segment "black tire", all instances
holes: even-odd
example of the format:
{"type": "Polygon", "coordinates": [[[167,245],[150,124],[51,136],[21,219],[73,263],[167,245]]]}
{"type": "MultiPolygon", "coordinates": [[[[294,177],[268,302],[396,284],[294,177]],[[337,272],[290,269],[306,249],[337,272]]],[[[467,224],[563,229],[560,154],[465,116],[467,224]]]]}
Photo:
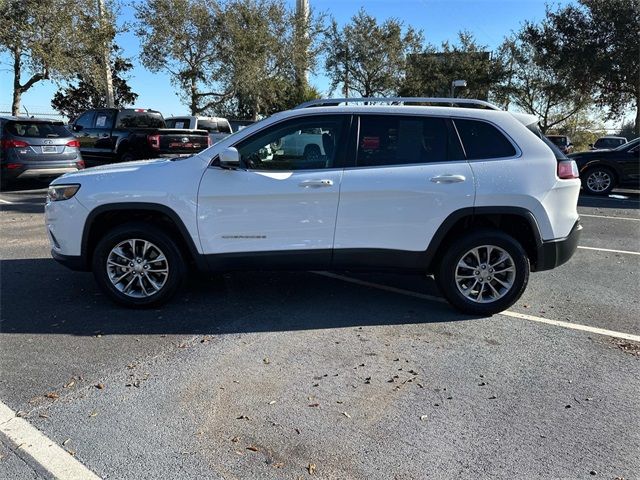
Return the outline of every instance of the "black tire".
{"type": "Polygon", "coordinates": [[[583,174],[582,181],[582,185],[586,193],[593,195],[607,195],[616,187],[616,177],[614,172],[608,167],[591,167],[583,174]],[[599,179],[605,184],[600,183],[595,179],[599,179]]]}
{"type": "Polygon", "coordinates": [[[312,145],[307,145],[304,150],[303,156],[304,160],[312,161],[319,160],[320,160],[322,156],[320,148],[316,145],[314,144],[310,144],[312,145]]]}
{"type": "MultiPolygon", "coordinates": [[[[521,296],[527,286],[530,270],[529,258],[520,243],[512,237],[499,230],[483,229],[474,231],[453,242],[442,258],[436,276],[436,281],[442,293],[452,306],[464,313],[476,315],[491,315],[505,310],[515,303],[521,296]],[[463,294],[456,281],[456,272],[461,261],[467,258],[465,254],[475,248],[483,246],[492,246],[504,250],[510,257],[515,270],[514,274],[497,272],[505,282],[511,282],[511,287],[508,289],[497,282],[497,277],[492,280],[491,276],[483,278],[481,282],[497,286],[498,290],[504,289],[503,296],[491,301],[492,294],[491,290],[487,290],[491,297],[482,297],[488,303],[480,303],[469,298],[463,294]]],[[[461,272],[471,275],[481,271],[478,265],[478,270],[462,268],[461,272]]],[[[479,295],[483,295],[484,284],[480,283],[472,286],[467,292],[471,293],[476,285],[482,285],[479,295]]],[[[488,267],[498,257],[492,256],[493,260],[485,262],[488,267]]],[[[484,250],[491,255],[499,254],[499,250],[494,250],[490,253],[484,250]]],[[[474,277],[467,282],[475,282],[474,277]]],[[[481,275],[486,275],[484,269],[481,275]]],[[[505,268],[496,266],[495,268],[505,268]]]]}
{"type": "MultiPolygon", "coordinates": [[[[108,232],[99,242],[94,251],[92,259],[92,269],[96,280],[101,289],[115,302],[126,307],[141,308],[156,307],[166,302],[172,298],[184,283],[187,271],[186,264],[179,248],[174,239],[155,226],[141,222],[133,222],[121,225],[108,232]],[[156,246],[166,259],[166,264],[163,260],[162,266],[166,266],[168,272],[162,285],[156,292],[149,295],[137,298],[124,293],[111,281],[107,264],[110,252],[117,246],[128,239],[144,240],[156,246]]],[[[124,279],[120,285],[129,280],[131,276],[124,279]]],[[[144,280],[140,278],[139,283],[145,284],[144,280]]],[[[150,275],[145,272],[139,275],[150,275]]],[[[140,284],[136,282],[136,289],[140,284]]],[[[146,285],[150,286],[148,279],[146,285]]]]}

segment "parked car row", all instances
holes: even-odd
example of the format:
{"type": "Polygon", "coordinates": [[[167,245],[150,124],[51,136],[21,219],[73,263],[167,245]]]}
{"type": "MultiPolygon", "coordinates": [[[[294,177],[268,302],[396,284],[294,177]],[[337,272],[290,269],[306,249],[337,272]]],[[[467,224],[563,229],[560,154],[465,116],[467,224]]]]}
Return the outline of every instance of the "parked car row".
{"type": "MultiPolygon", "coordinates": [[[[167,157],[173,158],[193,155],[233,133],[232,125],[226,118],[188,116],[164,118],[160,112],[150,109],[105,109],[89,109],[68,125],[56,120],[13,116],[0,117],[0,177],[3,188],[11,181],[33,178],[40,179],[53,178],[63,174],[88,167],[117,162],[167,157]]],[[[236,131],[254,122],[240,120],[236,131]]]]}

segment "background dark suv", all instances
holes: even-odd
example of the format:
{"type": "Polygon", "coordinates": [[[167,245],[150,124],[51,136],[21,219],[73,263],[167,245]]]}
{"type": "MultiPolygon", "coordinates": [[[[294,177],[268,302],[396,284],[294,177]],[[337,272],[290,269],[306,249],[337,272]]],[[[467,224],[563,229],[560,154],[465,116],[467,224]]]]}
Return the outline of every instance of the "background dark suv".
{"type": "Polygon", "coordinates": [[[4,188],[8,182],[15,180],[56,177],[65,173],[85,168],[79,149],[79,142],[67,128],[60,121],[23,117],[9,117],[0,117],[0,179],[4,188]]]}

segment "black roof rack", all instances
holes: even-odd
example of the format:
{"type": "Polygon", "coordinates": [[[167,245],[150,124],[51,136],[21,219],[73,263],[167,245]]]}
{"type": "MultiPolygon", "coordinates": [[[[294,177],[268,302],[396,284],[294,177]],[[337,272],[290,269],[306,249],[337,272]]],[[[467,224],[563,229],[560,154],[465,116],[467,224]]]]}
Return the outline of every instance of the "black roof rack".
{"type": "Polygon", "coordinates": [[[298,105],[293,109],[297,109],[322,106],[339,106],[340,104],[359,103],[377,104],[381,103],[396,104],[419,103],[427,103],[440,105],[466,107],[467,106],[474,106],[494,110],[502,110],[494,104],[481,100],[461,98],[429,97],[369,97],[367,98],[336,98],[318,99],[305,102],[298,105]]]}

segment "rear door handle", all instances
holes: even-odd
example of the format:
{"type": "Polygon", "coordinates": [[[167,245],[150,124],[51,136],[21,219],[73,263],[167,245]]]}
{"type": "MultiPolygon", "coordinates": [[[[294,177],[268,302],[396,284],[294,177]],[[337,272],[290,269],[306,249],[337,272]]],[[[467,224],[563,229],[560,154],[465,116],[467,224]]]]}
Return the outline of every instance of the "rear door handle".
{"type": "Polygon", "coordinates": [[[333,186],[333,180],[327,179],[322,179],[318,180],[306,180],[299,183],[299,186],[305,188],[313,188],[328,187],[333,186]]]}
{"type": "Polygon", "coordinates": [[[434,183],[439,183],[446,184],[463,182],[467,179],[465,176],[457,174],[456,175],[450,174],[446,174],[444,175],[440,175],[432,177],[430,181],[434,183]]]}

